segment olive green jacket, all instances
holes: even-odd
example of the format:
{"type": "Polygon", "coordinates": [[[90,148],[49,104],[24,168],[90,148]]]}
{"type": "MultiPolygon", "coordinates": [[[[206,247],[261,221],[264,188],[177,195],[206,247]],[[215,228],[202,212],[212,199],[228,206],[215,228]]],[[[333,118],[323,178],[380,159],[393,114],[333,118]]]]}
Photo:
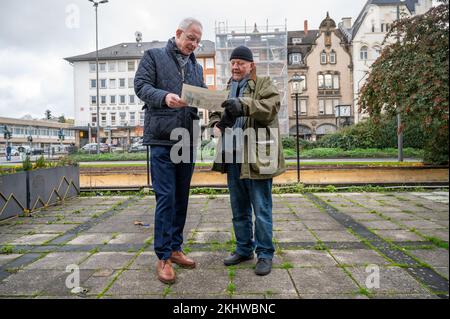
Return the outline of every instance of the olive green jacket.
{"type": "MultiPolygon", "coordinates": [[[[280,109],[280,98],[278,90],[269,77],[258,77],[253,73],[240,100],[246,119],[244,127],[244,144],[243,157],[241,167],[240,179],[270,179],[283,173],[286,169],[277,115],[280,109]]],[[[216,158],[213,167],[213,171],[218,171],[222,173],[227,173],[227,166],[224,162],[224,156],[222,150],[222,144],[220,140],[217,146],[216,158]]],[[[213,127],[221,120],[221,112],[215,112],[210,115],[210,121],[209,126],[213,127]]],[[[230,80],[227,90],[230,90],[230,80]]]]}

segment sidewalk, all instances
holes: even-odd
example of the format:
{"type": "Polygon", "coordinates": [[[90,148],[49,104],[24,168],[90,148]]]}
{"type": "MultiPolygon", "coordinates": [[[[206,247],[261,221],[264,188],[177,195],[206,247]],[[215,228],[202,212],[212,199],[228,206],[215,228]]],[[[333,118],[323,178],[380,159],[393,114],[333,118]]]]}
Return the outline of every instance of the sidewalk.
{"type": "Polygon", "coordinates": [[[448,298],[449,255],[448,250],[449,231],[448,192],[426,193],[328,193],[297,195],[274,195],[274,239],[277,249],[272,273],[265,277],[257,277],[253,271],[255,261],[242,264],[234,268],[225,268],[222,262],[234,245],[228,196],[192,196],[185,230],[186,252],[199,263],[195,270],[177,269],[177,282],[169,287],[157,281],[154,271],[155,257],[152,248],[153,223],[155,202],[154,197],[81,197],[37,213],[32,217],[17,218],[0,224],[0,280],[0,298],[253,298],[257,299],[274,298],[448,298]],[[80,286],[88,289],[87,293],[74,295],[66,285],[66,280],[70,273],[65,271],[68,265],[77,265],[80,270],[80,286]],[[372,279],[379,272],[379,288],[372,279]],[[139,221],[150,226],[135,225],[135,221],[139,221]]]}

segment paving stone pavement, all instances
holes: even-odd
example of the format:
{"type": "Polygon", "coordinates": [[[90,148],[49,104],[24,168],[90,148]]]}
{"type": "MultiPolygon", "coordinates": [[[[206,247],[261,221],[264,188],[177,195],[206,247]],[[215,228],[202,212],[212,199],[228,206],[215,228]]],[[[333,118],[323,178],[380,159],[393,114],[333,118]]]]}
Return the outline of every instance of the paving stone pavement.
{"type": "Polygon", "coordinates": [[[156,279],[154,267],[157,258],[153,252],[153,231],[155,199],[151,196],[80,197],[35,213],[32,217],[18,217],[0,223],[0,298],[105,298],[171,299],[175,298],[260,299],[323,299],[414,298],[421,299],[448,298],[449,258],[448,250],[449,192],[389,192],[385,193],[329,193],[273,195],[274,240],[276,251],[273,262],[274,269],[267,277],[259,277],[254,274],[255,259],[227,269],[222,261],[235,247],[228,196],[191,196],[185,231],[185,251],[198,262],[195,270],[176,268],[177,280],[172,286],[164,285],[156,279]],[[72,294],[71,289],[79,280],[79,286],[89,289],[83,294],[72,294]]]}

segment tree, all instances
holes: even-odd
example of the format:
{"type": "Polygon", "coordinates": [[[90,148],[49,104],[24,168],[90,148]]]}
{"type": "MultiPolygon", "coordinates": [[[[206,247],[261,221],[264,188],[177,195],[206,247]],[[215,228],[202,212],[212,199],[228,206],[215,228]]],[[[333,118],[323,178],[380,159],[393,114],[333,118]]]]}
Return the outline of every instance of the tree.
{"type": "Polygon", "coordinates": [[[46,109],[48,110],[45,111],[45,119],[50,120],[52,119],[51,110],[46,109]]]}
{"type": "Polygon", "coordinates": [[[393,43],[386,46],[380,56],[372,66],[372,70],[366,83],[362,89],[359,101],[359,110],[368,112],[376,121],[382,112],[393,118],[398,112],[402,115],[403,125],[419,121],[426,134],[424,162],[438,164],[448,163],[448,151],[449,87],[449,27],[448,23],[449,15],[449,5],[448,0],[440,0],[439,6],[431,8],[426,14],[401,19],[394,23],[391,29],[386,36],[384,43],[393,43]]]}
{"type": "Polygon", "coordinates": [[[66,120],[64,114],[58,117],[58,122],[61,123],[66,123],[66,120]]]}

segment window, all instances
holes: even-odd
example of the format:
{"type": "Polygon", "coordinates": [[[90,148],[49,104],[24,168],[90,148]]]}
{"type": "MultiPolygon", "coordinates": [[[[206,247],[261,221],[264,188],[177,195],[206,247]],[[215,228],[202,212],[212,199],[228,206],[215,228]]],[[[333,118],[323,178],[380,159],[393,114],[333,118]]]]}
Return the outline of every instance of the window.
{"type": "MultiPolygon", "coordinates": [[[[306,116],[307,114],[307,100],[305,99],[300,99],[299,102],[299,107],[300,115],[306,116]]],[[[294,105],[293,112],[294,116],[296,116],[295,102],[295,98],[293,104],[294,105]]]]}
{"type": "Polygon", "coordinates": [[[121,126],[125,125],[126,121],[126,113],[124,112],[120,112],[120,124],[121,126]]]}
{"type": "Polygon", "coordinates": [[[324,115],[325,113],[325,101],[321,99],[319,101],[319,115],[324,115]]]}
{"type": "Polygon", "coordinates": [[[96,80],[95,79],[91,79],[90,82],[90,88],[92,89],[96,88],[96,80]]]}
{"type": "Polygon", "coordinates": [[[91,105],[96,105],[97,101],[97,97],[95,96],[91,96],[91,105]]]}
{"type": "Polygon", "coordinates": [[[99,64],[99,72],[106,72],[106,63],[104,62],[100,63],[99,64]]]}
{"type": "Polygon", "coordinates": [[[111,121],[111,125],[114,126],[116,125],[116,113],[111,113],[110,115],[111,121]]]}
{"type": "Polygon", "coordinates": [[[116,96],[115,95],[111,95],[110,98],[110,103],[111,105],[115,105],[116,103],[116,96]]]}
{"type": "Polygon", "coordinates": [[[101,113],[101,126],[106,126],[106,113],[101,113]]]}
{"type": "Polygon", "coordinates": [[[143,112],[139,112],[139,124],[140,126],[144,126],[145,117],[145,113],[143,112]]]}
{"type": "Polygon", "coordinates": [[[96,114],[92,113],[91,116],[91,121],[92,125],[95,125],[97,122],[97,118],[96,114]]]}
{"type": "Polygon", "coordinates": [[[326,64],[327,62],[327,55],[325,51],[322,51],[321,56],[321,64],[326,64]]]}
{"type": "Polygon", "coordinates": [[[128,61],[128,71],[131,72],[135,71],[135,61],[128,61]]]}
{"type": "Polygon", "coordinates": [[[128,78],[128,88],[134,88],[134,78],[128,78]]]}
{"type": "Polygon", "coordinates": [[[107,87],[107,80],[105,79],[100,79],[100,89],[106,89],[107,87]]]}
{"type": "Polygon", "coordinates": [[[330,54],[330,64],[336,64],[336,53],[333,49],[330,54]]]}
{"type": "Polygon", "coordinates": [[[126,72],[126,67],[127,65],[125,61],[119,61],[118,64],[118,71],[121,72],[126,72]]]}
{"type": "Polygon", "coordinates": [[[327,89],[331,89],[333,88],[332,79],[332,75],[330,74],[326,74],[325,77],[325,88],[327,89]]]}
{"type": "Polygon", "coordinates": [[[373,50],[374,52],[374,58],[377,59],[381,54],[382,50],[380,46],[374,46],[373,50]]]}
{"type": "Polygon", "coordinates": [[[136,120],[135,116],[135,112],[130,112],[130,125],[133,126],[135,125],[135,120],[136,120]]]}
{"type": "Polygon", "coordinates": [[[206,75],[206,85],[211,86],[215,85],[214,84],[214,75],[206,75]]]}
{"type": "Polygon", "coordinates": [[[337,90],[340,89],[339,80],[339,75],[333,75],[333,89],[337,90]]]}
{"type": "Polygon", "coordinates": [[[293,53],[289,55],[290,60],[289,63],[292,64],[301,64],[302,62],[302,58],[301,53],[293,53]]]}
{"type": "Polygon", "coordinates": [[[100,96],[100,102],[102,105],[106,104],[106,96],[100,96]]]}
{"type": "Polygon", "coordinates": [[[92,72],[96,72],[96,63],[91,63],[93,62],[89,63],[89,71],[92,72]]]}
{"type": "Polygon", "coordinates": [[[302,42],[302,39],[300,38],[292,38],[292,42],[294,45],[299,44],[303,43],[302,42]]]}
{"type": "Polygon", "coordinates": [[[320,74],[318,76],[318,85],[319,89],[324,89],[325,87],[325,82],[324,75],[320,74]]]}
{"type": "Polygon", "coordinates": [[[126,96],[124,95],[120,95],[119,99],[119,103],[121,104],[125,104],[126,102],[126,96]]]}
{"type": "Polygon", "coordinates": [[[119,88],[125,88],[126,84],[125,86],[125,78],[121,78],[120,80],[119,78],[119,88]]]}
{"type": "Polygon", "coordinates": [[[326,115],[330,115],[334,113],[333,111],[334,109],[333,104],[333,100],[328,99],[326,100],[325,101],[325,111],[326,115]]]}
{"type": "Polygon", "coordinates": [[[391,28],[391,24],[388,24],[387,22],[386,27],[386,32],[389,32],[391,28]]]}
{"type": "Polygon", "coordinates": [[[129,95],[129,104],[135,104],[135,95],[129,95]]]}
{"type": "Polygon", "coordinates": [[[360,59],[363,60],[368,60],[368,48],[367,46],[363,46],[360,51],[360,59]]]}
{"type": "Polygon", "coordinates": [[[109,82],[109,88],[111,89],[115,89],[116,87],[116,79],[110,79],[109,82]]]}
{"type": "Polygon", "coordinates": [[[381,23],[381,32],[384,32],[385,27],[384,29],[385,25],[384,23],[381,23]]]}
{"type": "Polygon", "coordinates": [[[108,65],[109,72],[115,72],[116,70],[116,63],[115,61],[113,62],[109,62],[108,65]]]}
{"type": "Polygon", "coordinates": [[[206,69],[214,69],[214,59],[212,58],[207,58],[206,61],[206,69]]]}

